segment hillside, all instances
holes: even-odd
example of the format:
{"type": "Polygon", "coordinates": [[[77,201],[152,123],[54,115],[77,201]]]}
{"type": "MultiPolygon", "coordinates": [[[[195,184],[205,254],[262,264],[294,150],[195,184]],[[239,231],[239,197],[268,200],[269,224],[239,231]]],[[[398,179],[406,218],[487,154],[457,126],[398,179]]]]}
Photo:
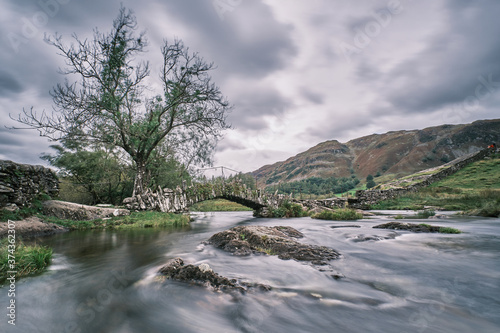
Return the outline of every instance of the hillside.
{"type": "Polygon", "coordinates": [[[381,209],[422,209],[425,207],[437,207],[447,210],[459,210],[466,211],[472,215],[477,215],[494,217],[498,217],[500,213],[500,154],[496,154],[489,158],[475,162],[448,177],[425,188],[415,193],[410,194],[380,203],[372,208],[381,209]]]}
{"type": "Polygon", "coordinates": [[[480,120],[470,124],[452,125],[444,125],[418,130],[389,132],[384,134],[375,134],[351,140],[346,143],[341,143],[335,140],[323,142],[310,149],[284,161],[262,167],[252,173],[258,181],[259,186],[295,181],[312,177],[348,177],[353,174],[362,179],[369,175],[378,175],[383,176],[384,181],[407,175],[426,169],[438,166],[469,153],[477,151],[488,146],[493,142],[500,142],[500,119],[494,120],[480,120]]]}

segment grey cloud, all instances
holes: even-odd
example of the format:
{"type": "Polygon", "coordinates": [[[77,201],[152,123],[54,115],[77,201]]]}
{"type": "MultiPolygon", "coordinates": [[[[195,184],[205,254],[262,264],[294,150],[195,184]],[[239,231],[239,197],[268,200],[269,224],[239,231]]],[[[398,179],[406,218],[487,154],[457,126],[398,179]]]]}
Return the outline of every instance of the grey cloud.
{"type": "Polygon", "coordinates": [[[477,2],[459,2],[449,1],[448,6],[448,28],[429,40],[427,49],[414,57],[403,62],[394,70],[387,74],[384,78],[385,88],[389,87],[386,94],[387,100],[391,102],[393,107],[401,112],[430,112],[444,106],[456,103],[463,103],[468,96],[474,96],[477,88],[481,81],[491,76],[494,82],[500,82],[500,63],[498,59],[500,52],[500,42],[493,31],[500,31],[500,22],[497,18],[500,14],[500,3],[488,0],[488,6],[477,2]]]}
{"type": "Polygon", "coordinates": [[[15,150],[16,149],[23,144],[23,141],[19,139],[21,137],[17,136],[14,130],[10,130],[2,126],[0,128],[0,152],[6,147],[11,147],[16,146],[15,150]]]}
{"type": "Polygon", "coordinates": [[[12,93],[18,93],[22,91],[23,91],[23,87],[19,81],[15,78],[10,73],[6,71],[0,70],[0,96],[4,96],[9,94],[12,93]]]}
{"type": "Polygon", "coordinates": [[[36,140],[36,135],[34,131],[22,130],[9,130],[2,126],[0,129],[0,159],[9,159],[19,163],[40,164],[46,165],[46,163],[39,158],[42,151],[50,151],[49,144],[46,139],[36,140]]]}
{"type": "Polygon", "coordinates": [[[217,152],[223,152],[227,150],[240,150],[245,149],[245,146],[240,142],[228,139],[229,138],[225,138],[219,142],[216,148],[217,152]]]}
{"type": "Polygon", "coordinates": [[[372,123],[373,123],[373,118],[366,115],[361,112],[351,111],[343,112],[341,111],[342,117],[335,116],[338,112],[332,112],[331,122],[323,122],[319,125],[313,128],[307,128],[304,132],[305,133],[304,141],[319,142],[329,140],[342,140],[342,138],[347,138],[352,136],[348,134],[355,132],[372,123]]]}
{"type": "Polygon", "coordinates": [[[249,78],[267,76],[273,71],[281,69],[297,54],[297,50],[291,39],[292,27],[276,21],[270,8],[260,1],[244,1],[233,10],[224,14],[224,20],[222,21],[215,10],[211,1],[194,0],[189,2],[181,1],[168,1],[164,3],[168,11],[180,18],[188,24],[190,28],[194,29],[207,41],[205,46],[210,50],[211,57],[223,72],[233,75],[237,74],[249,78]]]}
{"type": "Polygon", "coordinates": [[[319,93],[318,93],[307,88],[303,88],[302,90],[302,94],[308,101],[318,105],[320,105],[324,103],[324,96],[319,93]]]}
{"type": "Polygon", "coordinates": [[[231,115],[230,120],[237,129],[263,129],[266,125],[262,117],[267,115],[270,116],[281,116],[285,111],[293,105],[275,89],[267,87],[260,87],[249,90],[243,90],[239,95],[233,96],[237,102],[235,105],[235,109],[231,115]]]}

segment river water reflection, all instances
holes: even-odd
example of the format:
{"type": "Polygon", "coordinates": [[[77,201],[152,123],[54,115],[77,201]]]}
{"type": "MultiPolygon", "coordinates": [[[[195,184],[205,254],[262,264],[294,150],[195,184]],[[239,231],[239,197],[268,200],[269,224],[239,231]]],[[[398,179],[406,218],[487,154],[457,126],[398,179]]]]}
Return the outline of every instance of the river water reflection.
{"type": "MultiPolygon", "coordinates": [[[[399,231],[372,229],[374,225],[391,221],[385,215],[353,222],[336,222],[307,219],[256,219],[248,212],[198,214],[190,227],[181,229],[73,232],[36,240],[54,248],[54,259],[49,271],[39,276],[20,280],[17,284],[17,318],[15,327],[8,324],[5,314],[0,322],[0,332],[227,332],[482,332],[500,333],[500,219],[454,217],[424,222],[461,229],[464,233],[457,235],[421,234],[399,231]],[[332,262],[333,271],[325,271],[307,264],[266,255],[237,257],[201,243],[215,233],[238,225],[286,225],[296,228],[305,235],[301,242],[332,247],[342,254],[342,258],[332,262]],[[208,263],[215,272],[228,277],[266,284],[274,287],[271,292],[251,291],[245,294],[216,293],[204,288],[171,281],[160,283],[154,280],[155,273],[162,264],[174,257],[181,257],[187,263],[208,263]],[[335,279],[331,275],[341,273],[345,278],[335,279]],[[330,227],[356,225],[361,227],[330,227]]],[[[0,288],[0,304],[6,314],[8,305],[7,288],[0,288]]]]}

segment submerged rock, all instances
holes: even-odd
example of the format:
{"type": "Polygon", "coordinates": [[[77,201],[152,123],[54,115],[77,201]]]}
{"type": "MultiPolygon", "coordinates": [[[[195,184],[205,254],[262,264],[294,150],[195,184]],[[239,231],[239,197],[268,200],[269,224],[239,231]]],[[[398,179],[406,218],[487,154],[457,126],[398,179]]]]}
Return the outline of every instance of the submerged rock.
{"type": "Polygon", "coordinates": [[[298,242],[294,239],[303,238],[303,234],[293,228],[284,226],[266,227],[268,226],[239,226],[213,235],[207,242],[235,255],[248,255],[255,253],[275,255],[284,260],[293,259],[301,261],[308,261],[316,265],[325,265],[331,260],[339,258],[340,254],[336,251],[328,247],[304,244],[298,242]]]}
{"type": "Polygon", "coordinates": [[[168,263],[159,270],[159,273],[169,279],[193,284],[208,287],[216,291],[226,291],[235,290],[243,292],[248,290],[250,288],[258,288],[266,291],[271,289],[271,287],[266,285],[248,283],[246,282],[240,282],[235,279],[229,279],[218,274],[213,271],[208,264],[204,263],[197,266],[191,264],[185,265],[183,260],[180,258],[175,258],[168,263]]]}
{"type": "Polygon", "coordinates": [[[359,225],[334,225],[336,226],[332,226],[330,227],[335,229],[338,228],[361,228],[361,226],[359,225]]]}
{"type": "Polygon", "coordinates": [[[359,235],[353,238],[352,241],[355,242],[356,242],[377,241],[395,239],[398,235],[395,233],[390,234],[385,236],[371,235],[359,235]]]}
{"type": "Polygon", "coordinates": [[[416,224],[410,223],[394,222],[391,222],[387,223],[375,226],[373,228],[385,229],[396,230],[406,230],[416,232],[427,232],[425,233],[441,232],[443,227],[438,226],[434,226],[426,224],[416,224]]]}

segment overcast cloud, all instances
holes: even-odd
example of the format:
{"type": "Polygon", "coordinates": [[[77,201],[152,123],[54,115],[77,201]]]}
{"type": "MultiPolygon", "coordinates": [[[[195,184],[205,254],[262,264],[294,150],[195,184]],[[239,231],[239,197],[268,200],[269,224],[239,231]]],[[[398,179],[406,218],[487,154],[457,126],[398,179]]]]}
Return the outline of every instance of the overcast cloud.
{"type": "Polygon", "coordinates": [[[218,146],[216,164],[247,172],[292,156],[323,141],[335,139],[344,142],[360,136],[400,129],[414,129],[443,124],[469,123],[476,120],[498,118],[500,78],[500,2],[496,0],[358,0],[144,0],[140,2],[129,0],[31,0],[0,0],[0,116],[2,120],[0,131],[0,158],[25,163],[43,164],[39,157],[42,152],[50,152],[49,142],[31,130],[9,130],[4,127],[16,124],[8,118],[32,106],[38,110],[51,110],[50,88],[65,79],[57,71],[65,64],[54,48],[43,42],[44,34],[61,33],[66,42],[71,42],[71,34],[76,33],[80,38],[91,37],[93,28],[108,32],[121,4],[135,11],[140,28],[147,31],[150,44],[147,56],[154,70],[160,67],[160,46],[164,39],[180,38],[194,51],[217,65],[212,77],[235,107],[228,119],[233,125],[218,146]]]}

